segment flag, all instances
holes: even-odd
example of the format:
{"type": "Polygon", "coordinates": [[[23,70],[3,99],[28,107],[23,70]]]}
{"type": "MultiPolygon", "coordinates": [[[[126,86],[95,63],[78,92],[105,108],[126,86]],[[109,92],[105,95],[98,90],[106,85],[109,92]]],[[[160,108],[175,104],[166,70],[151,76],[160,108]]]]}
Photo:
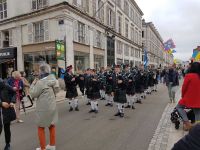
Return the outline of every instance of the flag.
{"type": "Polygon", "coordinates": [[[144,49],[144,68],[147,69],[148,62],[147,49],[144,49]]]}
{"type": "Polygon", "coordinates": [[[175,45],[173,40],[171,39],[167,40],[164,44],[164,47],[167,52],[168,50],[176,48],[176,45],[175,45]]]}
{"type": "Polygon", "coordinates": [[[176,53],[176,50],[172,50],[172,53],[176,53]]]}
{"type": "Polygon", "coordinates": [[[199,51],[195,58],[195,61],[199,61],[200,59],[200,53],[199,51]]]}

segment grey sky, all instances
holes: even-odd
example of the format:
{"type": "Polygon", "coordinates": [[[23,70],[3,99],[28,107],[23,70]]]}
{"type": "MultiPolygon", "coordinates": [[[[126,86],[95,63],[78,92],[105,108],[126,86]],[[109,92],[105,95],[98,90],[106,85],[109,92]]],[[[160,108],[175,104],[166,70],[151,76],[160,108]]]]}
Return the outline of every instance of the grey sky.
{"type": "Polygon", "coordinates": [[[175,41],[177,53],[175,54],[175,58],[181,59],[184,60],[188,60],[192,55],[192,50],[198,45],[200,45],[200,0],[135,0],[138,4],[144,13],[144,19],[147,21],[152,21],[160,33],[163,38],[164,42],[165,41],[170,38],[171,38],[175,41]]]}

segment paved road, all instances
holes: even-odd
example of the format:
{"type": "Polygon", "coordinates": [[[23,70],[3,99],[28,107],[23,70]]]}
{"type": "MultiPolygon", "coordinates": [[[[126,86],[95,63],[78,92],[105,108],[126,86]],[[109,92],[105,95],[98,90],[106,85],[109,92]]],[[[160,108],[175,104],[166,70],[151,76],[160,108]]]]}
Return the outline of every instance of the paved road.
{"type": "MultiPolygon", "coordinates": [[[[99,105],[100,110],[99,114],[88,114],[89,107],[84,104],[86,103],[82,101],[80,107],[80,112],[73,112],[69,113],[68,110],[67,103],[63,102],[58,104],[59,114],[59,123],[57,126],[57,150],[147,150],[151,139],[158,124],[164,109],[168,102],[167,94],[165,86],[161,85],[163,86],[159,86],[159,92],[151,94],[146,100],[143,100],[143,104],[136,104],[136,110],[126,110],[125,114],[125,118],[121,119],[112,115],[117,111],[115,107],[111,108],[105,107],[105,101],[101,101],[99,105]]],[[[32,112],[23,117],[25,123],[21,124],[16,124],[16,123],[12,125],[12,142],[13,150],[34,150],[38,145],[37,131],[36,126],[34,121],[35,117],[33,112],[32,112]]],[[[4,145],[3,141],[3,136],[1,136],[0,141],[0,150],[4,145]]]]}

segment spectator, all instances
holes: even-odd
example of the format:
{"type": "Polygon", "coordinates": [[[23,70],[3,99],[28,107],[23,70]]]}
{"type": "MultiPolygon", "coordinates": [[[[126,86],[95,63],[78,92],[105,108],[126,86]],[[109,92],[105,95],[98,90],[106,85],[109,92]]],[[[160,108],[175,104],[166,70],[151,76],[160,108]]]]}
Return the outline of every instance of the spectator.
{"type": "Polygon", "coordinates": [[[200,150],[200,141],[199,143],[200,139],[200,124],[196,124],[198,125],[194,126],[194,128],[192,128],[188,134],[176,143],[172,149],[173,150],[200,150]]]}
{"type": "Polygon", "coordinates": [[[176,88],[179,84],[178,72],[176,70],[174,66],[170,67],[166,72],[165,77],[165,81],[168,88],[168,91],[171,104],[173,101],[175,104],[175,100],[176,88]]]}
{"type": "Polygon", "coordinates": [[[35,149],[38,150],[44,150],[49,149],[54,150],[56,149],[55,142],[55,126],[58,120],[58,115],[56,105],[56,97],[55,95],[58,91],[59,86],[57,81],[54,75],[51,74],[51,70],[49,65],[47,64],[42,64],[39,69],[39,79],[36,78],[33,82],[30,88],[30,93],[32,97],[33,98],[37,98],[36,105],[36,110],[38,131],[38,135],[40,143],[40,148],[35,149]],[[46,147],[45,134],[45,127],[48,127],[50,132],[50,143],[51,144],[46,147]]]}
{"type": "Polygon", "coordinates": [[[191,66],[190,71],[185,77],[184,82],[182,88],[182,97],[179,102],[176,108],[182,117],[184,122],[184,130],[189,130],[192,126],[188,119],[186,112],[184,110],[185,107],[190,108],[192,108],[194,112],[195,116],[195,121],[198,122],[200,121],[200,63],[196,62],[194,62],[191,66]]]}
{"type": "Polygon", "coordinates": [[[25,95],[28,99],[29,97],[30,102],[32,100],[30,96],[30,91],[29,93],[30,85],[27,79],[26,78],[26,73],[23,71],[19,72],[21,73],[21,79],[23,82],[25,95]]]}
{"type": "Polygon", "coordinates": [[[12,121],[16,119],[16,116],[14,108],[15,98],[15,90],[14,92],[13,88],[6,84],[4,82],[1,78],[0,81],[0,107],[3,107],[1,108],[0,109],[0,136],[2,132],[2,127],[4,127],[5,140],[6,144],[4,150],[10,150],[11,134],[10,126],[11,122],[12,121]]]}
{"type": "Polygon", "coordinates": [[[23,86],[23,81],[21,79],[21,75],[19,71],[15,71],[12,73],[12,77],[7,80],[9,81],[7,81],[10,86],[13,87],[16,92],[16,103],[15,107],[16,113],[16,118],[18,123],[23,123],[22,119],[21,121],[20,118],[20,104],[23,97],[22,92],[23,92],[24,84],[23,86]]]}

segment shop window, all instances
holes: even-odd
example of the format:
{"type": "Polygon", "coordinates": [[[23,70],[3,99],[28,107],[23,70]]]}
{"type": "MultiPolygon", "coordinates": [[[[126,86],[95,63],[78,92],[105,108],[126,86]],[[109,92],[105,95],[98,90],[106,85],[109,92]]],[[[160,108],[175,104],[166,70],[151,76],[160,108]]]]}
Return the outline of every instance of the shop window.
{"type": "Polygon", "coordinates": [[[77,72],[81,70],[82,71],[86,70],[89,66],[89,54],[88,53],[76,52],[75,51],[74,58],[74,70],[77,72]]]}
{"type": "Polygon", "coordinates": [[[40,64],[44,62],[48,63],[51,67],[57,67],[57,61],[55,51],[41,51],[43,52],[39,52],[25,53],[24,56],[24,60],[25,72],[26,72],[28,77],[30,76],[32,71],[38,71],[39,69],[40,64]]]}
{"type": "Polygon", "coordinates": [[[0,0],[0,19],[4,19],[7,18],[7,0],[0,0]]]}
{"type": "Polygon", "coordinates": [[[100,68],[104,66],[104,57],[100,55],[94,55],[94,65],[96,70],[100,70],[100,68]]]}
{"type": "Polygon", "coordinates": [[[49,2],[49,0],[32,0],[32,10],[36,10],[41,9],[48,6],[49,2]]]}

